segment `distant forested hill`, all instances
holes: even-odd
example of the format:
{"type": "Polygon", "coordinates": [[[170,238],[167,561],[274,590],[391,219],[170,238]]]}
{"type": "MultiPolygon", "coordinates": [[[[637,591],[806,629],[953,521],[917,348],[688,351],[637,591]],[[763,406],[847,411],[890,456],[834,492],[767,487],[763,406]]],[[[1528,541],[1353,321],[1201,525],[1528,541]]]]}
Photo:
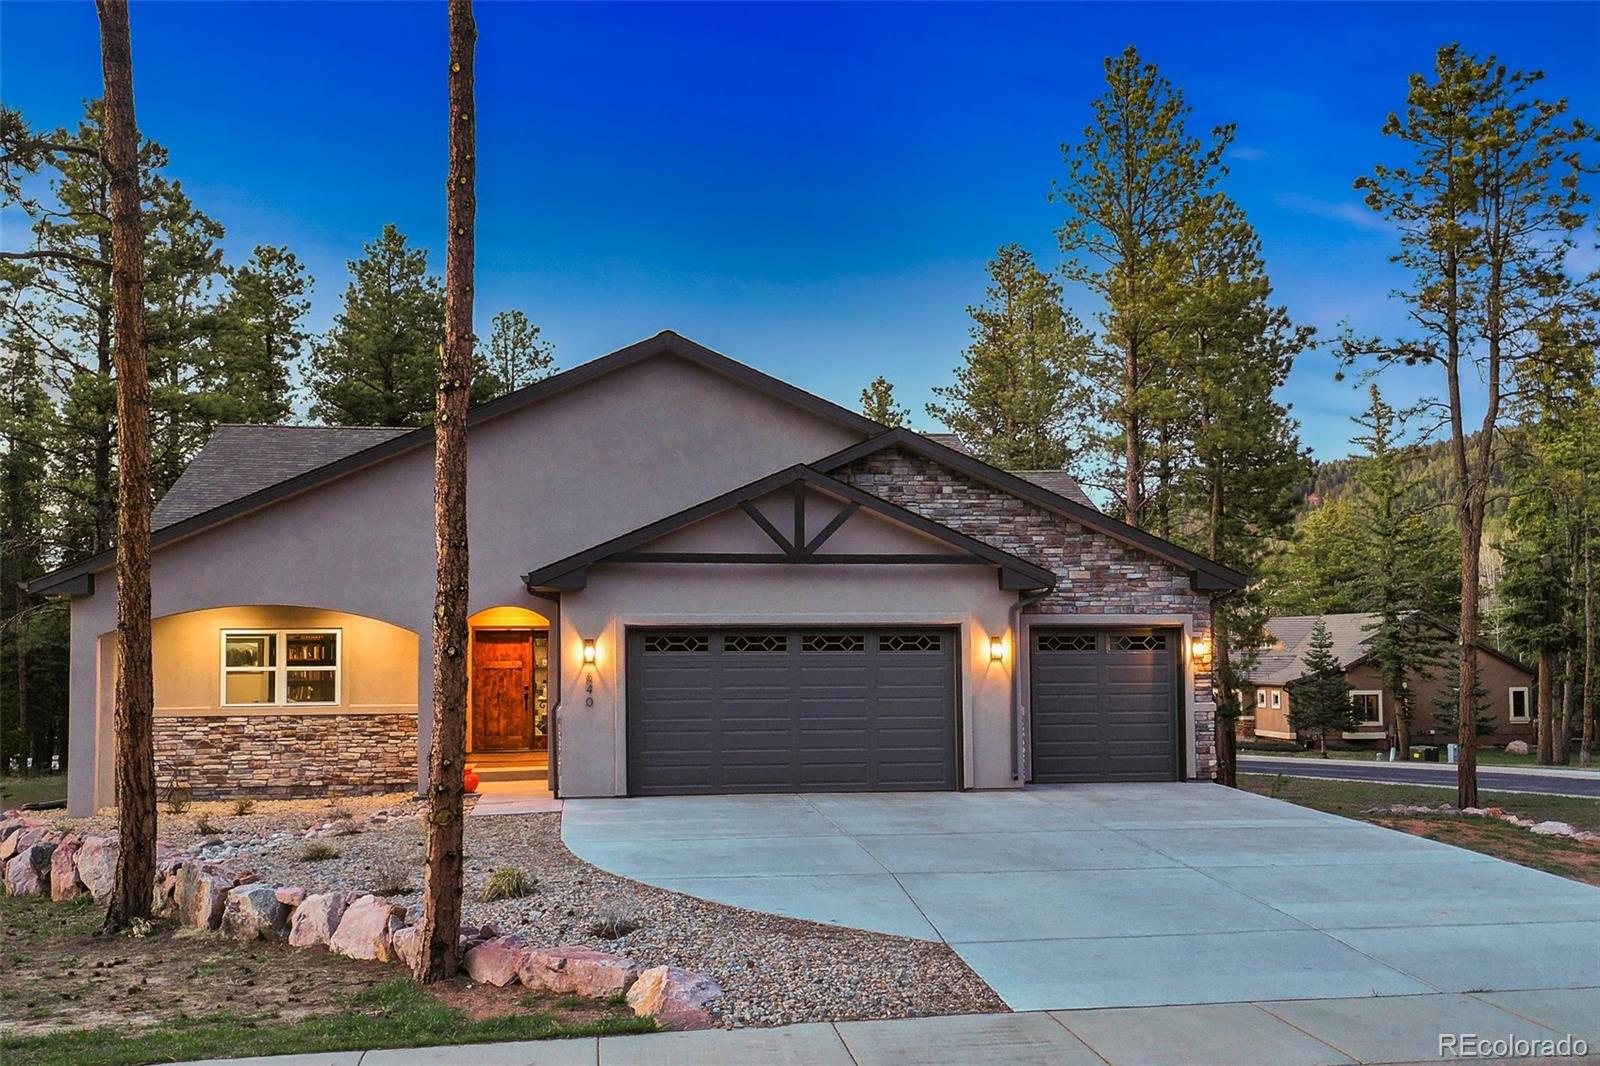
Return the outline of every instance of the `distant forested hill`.
{"type": "MultiPolygon", "coordinates": [[[[1447,507],[1453,474],[1448,441],[1441,441],[1410,447],[1407,463],[1408,473],[1420,476],[1419,495],[1428,502],[1447,507]]],[[[1302,486],[1302,501],[1309,508],[1332,501],[1353,497],[1356,490],[1354,479],[1356,460],[1348,457],[1314,465],[1312,477],[1302,486]]],[[[1487,508],[1488,516],[1494,518],[1503,514],[1507,501],[1492,490],[1487,508]]],[[[1469,439],[1469,449],[1476,446],[1477,433],[1469,439]]],[[[1448,520],[1448,510],[1441,512],[1440,521],[1448,520]]],[[[1496,484],[1503,484],[1503,478],[1497,475],[1496,484]]]]}

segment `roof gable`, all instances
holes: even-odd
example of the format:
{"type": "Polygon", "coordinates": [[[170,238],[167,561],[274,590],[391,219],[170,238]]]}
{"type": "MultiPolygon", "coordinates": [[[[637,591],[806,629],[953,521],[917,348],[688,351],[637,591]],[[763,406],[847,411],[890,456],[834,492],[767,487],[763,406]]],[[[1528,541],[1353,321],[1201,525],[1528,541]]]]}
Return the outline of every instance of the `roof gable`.
{"type": "Polygon", "coordinates": [[[1188,571],[1195,590],[1221,592],[1243,588],[1249,581],[1244,574],[1106,515],[1089,504],[1082,503],[1011,472],[1007,472],[915,432],[897,427],[810,465],[813,469],[830,473],[864,457],[892,448],[903,449],[1043,508],[1188,571]]]}

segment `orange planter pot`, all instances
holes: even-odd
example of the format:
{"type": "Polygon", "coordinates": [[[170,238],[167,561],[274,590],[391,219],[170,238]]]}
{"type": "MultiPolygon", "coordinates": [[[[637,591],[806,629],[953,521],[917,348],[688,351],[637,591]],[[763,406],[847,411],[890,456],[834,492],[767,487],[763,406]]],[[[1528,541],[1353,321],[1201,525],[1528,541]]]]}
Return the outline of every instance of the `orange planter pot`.
{"type": "Polygon", "coordinates": [[[464,781],[464,785],[466,793],[476,793],[479,782],[479,776],[470,765],[465,768],[464,781]]]}

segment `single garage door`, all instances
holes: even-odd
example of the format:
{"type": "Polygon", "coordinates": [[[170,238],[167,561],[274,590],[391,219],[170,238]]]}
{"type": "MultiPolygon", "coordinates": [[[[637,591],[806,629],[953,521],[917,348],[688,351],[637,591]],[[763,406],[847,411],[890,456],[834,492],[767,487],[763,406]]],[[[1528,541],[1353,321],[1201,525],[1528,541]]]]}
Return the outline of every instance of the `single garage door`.
{"type": "Polygon", "coordinates": [[[1163,781],[1178,778],[1178,632],[1165,630],[1033,628],[1030,662],[1031,688],[1032,781],[1041,783],[1163,781]]]}
{"type": "Polygon", "coordinates": [[[715,629],[629,630],[627,648],[628,784],[632,796],[767,792],[944,790],[957,788],[955,673],[955,632],[941,629],[821,628],[785,630],[715,629]]]}

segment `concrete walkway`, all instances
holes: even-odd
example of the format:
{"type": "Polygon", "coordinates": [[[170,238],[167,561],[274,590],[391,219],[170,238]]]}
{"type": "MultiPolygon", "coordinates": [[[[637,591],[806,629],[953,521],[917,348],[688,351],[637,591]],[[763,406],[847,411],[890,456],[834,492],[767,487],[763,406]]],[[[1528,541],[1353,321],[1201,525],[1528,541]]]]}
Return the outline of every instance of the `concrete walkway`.
{"type": "MultiPolygon", "coordinates": [[[[1483,1061],[1459,1044],[1441,1055],[1441,1034],[1472,1034],[1483,1040],[1555,1041],[1569,1035],[1600,1051],[1600,987],[1552,992],[1396,997],[958,1016],[902,1020],[807,1024],[765,1029],[723,1030],[575,1040],[489,1044],[226,1060],[227,1066],[704,1066],[924,1066],[992,1063],[998,1066],[1171,1066],[1177,1064],[1232,1066],[1313,1066],[1323,1064],[1483,1061]]],[[[1552,1057],[1545,1049],[1508,1047],[1493,1059],[1552,1057]]],[[[1600,1062],[1593,1053],[1563,1062],[1600,1062]]]]}
{"type": "Polygon", "coordinates": [[[948,942],[1013,1010],[1030,1011],[1600,987],[1600,889],[1479,854],[1217,785],[1175,784],[1039,787],[1020,792],[750,796],[566,801],[562,838],[577,856],[621,876],[752,910],[948,942]]]}
{"type": "MultiPolygon", "coordinates": [[[[1457,768],[1454,764],[1365,760],[1243,755],[1239,755],[1239,772],[1256,774],[1282,774],[1286,776],[1422,786],[1456,789],[1457,768]]],[[[1600,799],[1600,771],[1547,767],[1508,767],[1479,765],[1478,781],[1481,791],[1545,794],[1600,799]]]]}

